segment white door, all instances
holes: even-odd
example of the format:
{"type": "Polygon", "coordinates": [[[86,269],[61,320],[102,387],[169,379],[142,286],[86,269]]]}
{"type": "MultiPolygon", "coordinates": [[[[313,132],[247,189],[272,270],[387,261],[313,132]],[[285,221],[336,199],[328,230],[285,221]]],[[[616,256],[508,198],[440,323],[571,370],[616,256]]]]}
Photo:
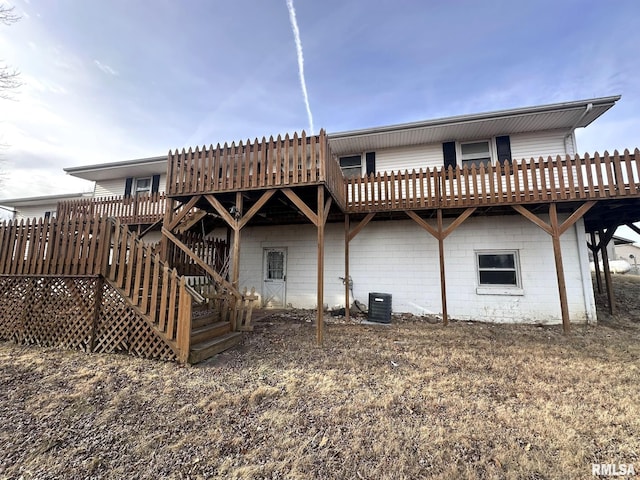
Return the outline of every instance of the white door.
{"type": "Polygon", "coordinates": [[[264,277],[262,294],[264,308],[284,308],[286,296],[286,248],[264,248],[264,277]]]}

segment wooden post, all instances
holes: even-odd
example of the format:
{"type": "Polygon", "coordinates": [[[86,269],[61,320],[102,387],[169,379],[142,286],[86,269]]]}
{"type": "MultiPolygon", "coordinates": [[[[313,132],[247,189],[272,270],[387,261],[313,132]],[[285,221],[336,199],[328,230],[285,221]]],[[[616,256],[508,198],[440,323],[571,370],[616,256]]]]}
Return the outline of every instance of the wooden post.
{"type": "Polygon", "coordinates": [[[324,317],[323,313],[324,303],[324,238],[325,219],[324,210],[325,206],[324,201],[324,185],[318,185],[317,196],[317,216],[318,220],[317,225],[317,308],[317,343],[322,345],[324,333],[324,317]]]}
{"type": "MultiPolygon", "coordinates": [[[[232,285],[236,291],[239,291],[239,279],[240,257],[240,245],[241,229],[238,224],[238,220],[242,213],[243,198],[241,192],[236,192],[236,199],[235,206],[236,210],[234,219],[235,223],[233,226],[234,231],[233,238],[233,262],[232,285]]],[[[233,306],[231,310],[231,319],[230,319],[232,330],[237,332],[237,319],[239,302],[243,299],[234,297],[233,302],[233,306]]]]}
{"type": "Polygon", "coordinates": [[[443,228],[442,209],[438,209],[437,213],[438,243],[439,249],[440,275],[441,283],[441,296],[443,320],[444,326],[448,325],[448,319],[446,297],[445,263],[444,262],[444,243],[443,228]]]}
{"type": "MultiPolygon", "coordinates": [[[[239,260],[240,248],[240,228],[234,228],[233,247],[233,261],[232,284],[234,288],[238,289],[239,277],[239,268],[240,264],[239,260]]],[[[236,201],[235,205],[236,211],[236,215],[240,215],[242,211],[242,192],[236,192],[236,201]]]]}
{"type": "Polygon", "coordinates": [[[608,241],[605,242],[605,235],[602,231],[598,233],[601,240],[600,245],[600,249],[602,253],[603,265],[604,274],[610,313],[613,316],[616,312],[615,299],[612,282],[607,249],[608,241]]]}
{"type": "Polygon", "coordinates": [[[102,304],[103,297],[104,281],[104,277],[100,274],[96,279],[96,284],[95,291],[93,319],[90,336],[89,352],[91,353],[95,350],[97,339],[98,324],[100,316],[100,312],[102,304]]]}
{"type": "MultiPolygon", "coordinates": [[[[163,226],[168,229],[173,219],[174,213],[175,200],[171,198],[167,197],[165,208],[163,226]]],[[[168,261],[168,257],[169,241],[167,237],[163,235],[161,241],[160,256],[161,260],[165,262],[168,261]]]]}
{"type": "Polygon", "coordinates": [[[562,260],[562,255],[560,241],[560,233],[558,221],[556,204],[551,202],[549,209],[550,220],[552,232],[552,239],[557,278],[558,287],[560,299],[563,330],[565,334],[570,332],[570,324],[565,279],[562,260]]]}
{"type": "Polygon", "coordinates": [[[188,362],[190,350],[192,316],[191,311],[192,307],[191,303],[192,299],[190,295],[187,291],[185,277],[180,277],[178,292],[178,320],[176,340],[179,352],[178,357],[179,363],[184,364],[188,362]]]}
{"type": "Polygon", "coordinates": [[[350,231],[350,218],[348,214],[345,214],[345,275],[344,279],[345,283],[345,320],[348,322],[350,319],[350,307],[349,274],[349,247],[350,241],[349,237],[350,231]]]}
{"type": "Polygon", "coordinates": [[[590,235],[591,240],[591,244],[590,248],[592,252],[594,261],[594,265],[596,281],[597,290],[600,295],[602,292],[602,278],[601,280],[599,261],[598,255],[599,245],[596,241],[596,237],[595,232],[591,232],[590,235]]]}

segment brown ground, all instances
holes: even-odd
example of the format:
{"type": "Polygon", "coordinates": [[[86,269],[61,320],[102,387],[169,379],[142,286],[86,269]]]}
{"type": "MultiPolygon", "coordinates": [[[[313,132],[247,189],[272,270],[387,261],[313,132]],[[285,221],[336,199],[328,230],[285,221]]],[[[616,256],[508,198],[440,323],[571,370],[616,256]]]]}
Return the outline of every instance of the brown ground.
{"type": "Polygon", "coordinates": [[[309,315],[268,317],[258,323],[255,333],[247,335],[242,346],[192,368],[117,355],[94,355],[0,343],[0,478],[338,478],[342,479],[463,478],[591,478],[591,463],[631,463],[640,471],[640,277],[621,276],[616,278],[622,313],[612,318],[603,314],[599,327],[574,327],[572,335],[562,336],[559,327],[511,326],[453,322],[448,328],[415,319],[395,319],[392,326],[369,326],[329,321],[324,347],[317,347],[309,315]]]}

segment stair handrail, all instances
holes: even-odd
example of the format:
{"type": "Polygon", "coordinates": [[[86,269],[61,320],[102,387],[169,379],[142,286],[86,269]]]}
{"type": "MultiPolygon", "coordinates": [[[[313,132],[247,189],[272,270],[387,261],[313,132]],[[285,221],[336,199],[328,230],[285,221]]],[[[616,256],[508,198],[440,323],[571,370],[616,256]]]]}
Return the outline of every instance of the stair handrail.
{"type": "Polygon", "coordinates": [[[143,243],[136,233],[131,231],[117,219],[109,217],[106,222],[110,226],[105,231],[103,258],[101,265],[101,274],[110,285],[116,289],[127,302],[175,352],[179,362],[184,363],[188,360],[190,346],[192,302],[200,300],[188,285],[185,277],[180,275],[165,262],[161,260],[159,255],[154,253],[152,247],[143,243]]]}

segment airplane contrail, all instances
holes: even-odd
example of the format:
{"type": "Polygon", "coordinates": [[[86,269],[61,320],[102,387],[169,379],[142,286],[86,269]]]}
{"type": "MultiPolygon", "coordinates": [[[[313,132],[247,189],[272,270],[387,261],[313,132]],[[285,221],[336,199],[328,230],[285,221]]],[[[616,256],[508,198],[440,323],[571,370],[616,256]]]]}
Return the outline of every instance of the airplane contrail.
{"type": "Polygon", "coordinates": [[[286,1],[288,9],[290,21],[296,46],[298,66],[300,82],[307,113],[311,135],[315,134],[314,133],[313,119],[310,106],[305,77],[304,72],[304,61],[302,45],[294,7],[293,0],[288,0],[286,1]]]}

